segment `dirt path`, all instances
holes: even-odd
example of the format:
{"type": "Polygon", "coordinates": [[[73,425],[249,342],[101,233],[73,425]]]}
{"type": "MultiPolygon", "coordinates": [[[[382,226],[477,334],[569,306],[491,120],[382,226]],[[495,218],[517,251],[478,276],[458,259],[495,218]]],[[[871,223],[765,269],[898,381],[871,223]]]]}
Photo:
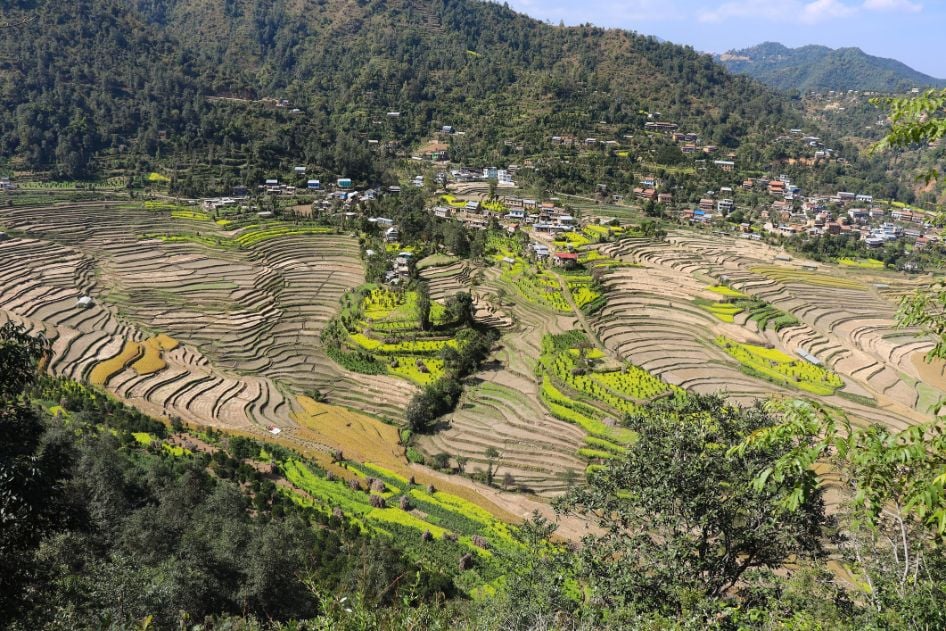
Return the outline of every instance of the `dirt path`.
{"type": "Polygon", "coordinates": [[[599,349],[606,355],[610,355],[609,351],[600,341],[594,330],[589,324],[585,315],[576,304],[565,280],[559,274],[555,273],[557,279],[562,290],[563,295],[576,316],[577,320],[580,324],[586,335],[595,345],[599,349]]]}

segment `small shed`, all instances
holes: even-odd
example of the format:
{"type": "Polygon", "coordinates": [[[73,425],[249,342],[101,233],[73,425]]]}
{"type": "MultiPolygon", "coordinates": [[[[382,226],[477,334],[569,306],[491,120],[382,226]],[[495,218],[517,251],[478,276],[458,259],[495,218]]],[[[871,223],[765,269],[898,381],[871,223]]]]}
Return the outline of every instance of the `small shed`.
{"type": "Polygon", "coordinates": [[[86,309],[91,307],[94,303],[93,299],[88,296],[81,296],[77,301],[77,305],[79,308],[86,309]]]}

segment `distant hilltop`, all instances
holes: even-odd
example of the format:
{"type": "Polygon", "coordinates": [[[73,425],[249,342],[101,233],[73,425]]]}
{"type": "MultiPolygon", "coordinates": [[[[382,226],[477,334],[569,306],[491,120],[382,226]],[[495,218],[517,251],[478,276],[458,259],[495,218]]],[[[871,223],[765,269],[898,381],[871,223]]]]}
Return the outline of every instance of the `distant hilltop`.
{"type": "Polygon", "coordinates": [[[816,90],[849,90],[899,92],[917,88],[931,88],[946,87],[946,80],[932,77],[915,70],[899,61],[868,55],[858,48],[845,48],[833,49],[823,46],[810,45],[792,49],[778,43],[767,42],[744,50],[732,50],[715,57],[733,73],[748,75],[778,89],[803,91],[816,90]]]}

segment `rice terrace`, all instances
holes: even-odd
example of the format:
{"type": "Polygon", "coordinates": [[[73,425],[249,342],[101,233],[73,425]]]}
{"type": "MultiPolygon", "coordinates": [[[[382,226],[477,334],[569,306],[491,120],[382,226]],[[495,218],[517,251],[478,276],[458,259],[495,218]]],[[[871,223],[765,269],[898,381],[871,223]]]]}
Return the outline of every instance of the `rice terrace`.
{"type": "Polygon", "coordinates": [[[788,12],[732,10],[738,2],[671,3],[643,19],[619,3],[457,0],[171,0],[48,2],[0,2],[0,629],[145,629],[525,631],[816,629],[946,629],[946,156],[946,80],[934,78],[946,4],[919,0],[797,0],[788,12]],[[858,34],[877,32],[870,45],[890,60],[851,47],[858,34]],[[790,35],[812,44],[794,50],[771,39],[790,35]],[[732,47],[751,34],[770,41],[741,51],[732,47]]]}
{"type": "Polygon", "coordinates": [[[257,436],[266,436],[315,454],[354,450],[361,459],[411,474],[397,430],[411,396],[443,374],[443,349],[458,345],[446,323],[444,303],[458,291],[471,290],[476,317],[502,334],[491,361],[471,379],[456,410],[447,414],[433,434],[417,437],[407,455],[470,471],[494,466],[486,452],[495,448],[502,471],[534,499],[465,482],[459,484],[497,512],[523,515],[563,492],[579,475],[624,452],[635,437],[616,422],[648,402],[681,390],[724,393],[743,403],[775,395],[808,397],[845,412],[858,423],[880,422],[897,428],[929,418],[946,391],[943,367],[921,362],[933,343],[893,324],[897,298],[918,283],[886,272],[789,259],[770,246],[746,240],[674,233],[663,241],[605,230],[604,240],[597,226],[561,238],[577,242],[583,269],[536,268],[518,239],[491,235],[486,264],[444,257],[419,271],[430,287],[432,332],[424,333],[415,318],[417,295],[364,284],[365,269],[357,240],[350,232],[282,221],[234,222],[172,205],[117,202],[10,208],[0,210],[0,222],[13,237],[0,243],[3,279],[0,314],[52,339],[51,371],[101,387],[152,415],[257,436]],[[394,424],[359,447],[321,426],[312,412],[313,392],[339,406],[394,424]]]}

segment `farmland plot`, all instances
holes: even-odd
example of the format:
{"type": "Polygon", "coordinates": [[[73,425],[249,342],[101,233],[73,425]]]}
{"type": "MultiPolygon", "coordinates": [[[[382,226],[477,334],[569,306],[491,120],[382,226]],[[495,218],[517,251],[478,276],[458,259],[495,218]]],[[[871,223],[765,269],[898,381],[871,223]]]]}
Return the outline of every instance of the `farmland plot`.
{"type": "Polygon", "coordinates": [[[336,366],[322,352],[319,336],[344,291],[362,282],[363,271],[355,241],[346,236],[278,227],[274,230],[250,225],[241,244],[239,230],[224,232],[215,222],[178,210],[158,211],[99,203],[47,208],[4,209],[0,220],[17,237],[3,243],[0,258],[0,310],[4,318],[27,322],[32,329],[44,331],[54,342],[53,371],[75,378],[94,376],[122,397],[147,402],[151,411],[220,426],[287,425],[295,405],[289,393],[321,390],[335,401],[384,415],[397,415],[411,394],[411,386],[388,376],[366,381],[336,366]],[[201,239],[233,239],[240,247],[214,248],[197,242],[141,238],[149,234],[193,234],[197,223],[201,239]],[[181,344],[172,348],[144,343],[160,334],[181,344]],[[76,301],[84,295],[94,299],[90,308],[80,308],[76,301]]]}
{"type": "Polygon", "coordinates": [[[615,268],[604,275],[602,283],[607,288],[608,304],[594,319],[595,329],[608,348],[675,385],[703,392],[724,390],[744,401],[797,389],[795,376],[788,380],[745,370],[747,362],[740,362],[715,341],[720,335],[736,343],[775,347],[795,360],[815,360],[837,375],[843,384],[808,386],[806,396],[818,396],[831,405],[844,409],[860,422],[882,422],[898,428],[930,417],[929,403],[942,394],[935,383],[925,383],[915,361],[931,347],[932,341],[896,328],[894,317],[897,297],[917,286],[917,282],[892,272],[885,273],[798,261],[763,243],[678,232],[662,243],[631,239],[600,248],[603,253],[644,267],[615,268]]]}

